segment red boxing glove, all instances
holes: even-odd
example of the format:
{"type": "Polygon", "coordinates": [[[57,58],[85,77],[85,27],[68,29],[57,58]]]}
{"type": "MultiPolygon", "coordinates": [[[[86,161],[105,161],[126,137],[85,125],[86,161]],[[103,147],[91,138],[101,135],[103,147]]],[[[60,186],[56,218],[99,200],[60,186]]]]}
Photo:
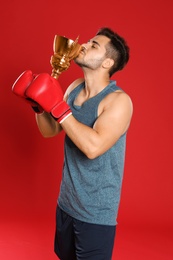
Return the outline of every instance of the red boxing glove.
{"type": "Polygon", "coordinates": [[[33,109],[36,113],[41,113],[43,112],[43,108],[40,105],[29,99],[27,97],[25,93],[27,89],[33,81],[35,77],[32,72],[33,71],[28,70],[26,71],[24,71],[17,79],[14,83],[12,87],[12,89],[13,93],[20,97],[22,97],[26,102],[30,104],[33,109]]]}
{"type": "Polygon", "coordinates": [[[27,90],[26,91],[26,96],[30,98],[35,101],[42,106],[44,110],[50,113],[54,118],[56,120],[60,123],[62,123],[68,116],[72,114],[71,110],[69,106],[63,99],[63,92],[59,83],[57,80],[46,73],[41,73],[43,74],[38,75],[27,90]]]}

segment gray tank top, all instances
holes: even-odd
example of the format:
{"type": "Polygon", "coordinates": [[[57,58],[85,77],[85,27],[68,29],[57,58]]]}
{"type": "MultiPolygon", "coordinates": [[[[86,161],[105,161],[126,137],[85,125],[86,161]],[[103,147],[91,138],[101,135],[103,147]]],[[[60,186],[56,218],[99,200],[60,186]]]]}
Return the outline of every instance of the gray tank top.
{"type": "MultiPolygon", "coordinates": [[[[65,138],[64,160],[63,173],[59,197],[58,200],[59,207],[72,217],[82,221],[95,224],[110,225],[117,225],[117,217],[123,176],[125,152],[126,133],[121,136],[114,146],[102,155],[94,159],[88,159],[83,152],[80,151],[67,135],[65,138]]],[[[109,85],[96,95],[83,103],[82,106],[78,106],[74,105],[74,100],[80,92],[85,86],[84,82],[78,86],[71,92],[67,101],[71,108],[74,117],[82,123],[92,128],[97,118],[98,105],[105,96],[119,89],[116,85],[115,81],[111,80],[109,85]]]]}

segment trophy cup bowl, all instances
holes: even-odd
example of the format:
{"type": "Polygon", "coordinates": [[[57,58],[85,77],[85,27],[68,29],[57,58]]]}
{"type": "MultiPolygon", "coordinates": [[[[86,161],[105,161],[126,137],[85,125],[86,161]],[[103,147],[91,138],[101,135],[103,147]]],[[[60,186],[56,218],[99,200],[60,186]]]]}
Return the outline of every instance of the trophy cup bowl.
{"type": "Polygon", "coordinates": [[[54,39],[53,48],[54,53],[51,57],[51,58],[50,62],[53,69],[52,70],[52,74],[50,75],[56,79],[57,79],[61,73],[69,68],[71,60],[75,59],[78,55],[82,47],[78,42],[78,38],[79,38],[78,36],[74,42],[73,40],[63,36],[55,35],[54,39]]]}

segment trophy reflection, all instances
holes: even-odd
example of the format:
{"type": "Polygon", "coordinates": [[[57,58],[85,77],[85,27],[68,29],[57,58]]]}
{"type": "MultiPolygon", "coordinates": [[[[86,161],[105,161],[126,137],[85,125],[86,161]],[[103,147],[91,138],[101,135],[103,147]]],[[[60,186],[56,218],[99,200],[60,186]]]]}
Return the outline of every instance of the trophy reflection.
{"type": "Polygon", "coordinates": [[[56,79],[60,76],[61,73],[69,68],[71,60],[72,60],[77,57],[81,49],[81,45],[78,42],[79,37],[77,37],[75,41],[72,40],[63,36],[55,35],[53,46],[53,49],[54,53],[51,57],[51,58],[50,62],[53,69],[52,70],[52,74],[50,75],[56,79]]]}

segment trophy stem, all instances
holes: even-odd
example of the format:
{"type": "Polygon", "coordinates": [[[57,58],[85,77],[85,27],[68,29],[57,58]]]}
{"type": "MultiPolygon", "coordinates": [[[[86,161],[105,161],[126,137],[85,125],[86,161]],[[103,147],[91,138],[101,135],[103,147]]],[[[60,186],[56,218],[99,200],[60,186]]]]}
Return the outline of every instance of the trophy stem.
{"type": "Polygon", "coordinates": [[[56,70],[56,72],[53,68],[51,76],[56,79],[58,79],[61,73],[60,71],[56,70]]]}

